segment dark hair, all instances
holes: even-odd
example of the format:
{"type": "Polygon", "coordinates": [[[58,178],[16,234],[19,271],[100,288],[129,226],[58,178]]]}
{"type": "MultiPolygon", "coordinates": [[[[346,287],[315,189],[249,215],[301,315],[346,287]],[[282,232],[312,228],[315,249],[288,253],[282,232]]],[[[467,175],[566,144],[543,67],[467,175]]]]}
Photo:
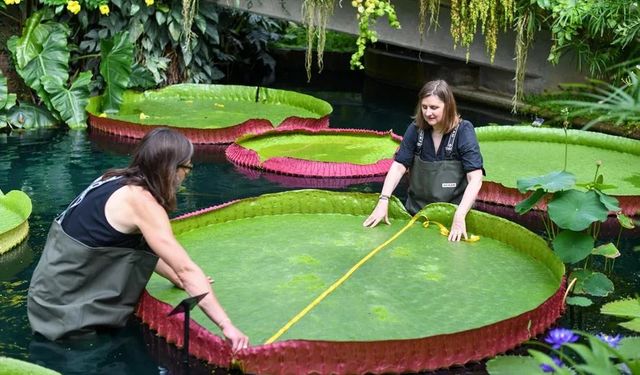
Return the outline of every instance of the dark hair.
{"type": "Polygon", "coordinates": [[[444,124],[444,133],[448,133],[453,130],[458,123],[460,118],[457,112],[456,102],[452,90],[445,80],[435,80],[426,83],[419,92],[418,96],[418,100],[415,113],[415,120],[416,124],[419,128],[424,129],[429,125],[425,120],[422,111],[421,104],[423,99],[430,96],[437,96],[444,104],[443,122],[444,124]]]}
{"type": "Polygon", "coordinates": [[[129,167],[121,169],[113,169],[106,172],[102,177],[122,176],[125,184],[140,186],[149,191],[163,208],[168,212],[173,211],[176,207],[176,193],[178,186],[177,171],[180,165],[186,164],[192,157],[194,148],[191,142],[180,132],[167,128],[155,128],[144,136],[135,149],[129,167]]]}

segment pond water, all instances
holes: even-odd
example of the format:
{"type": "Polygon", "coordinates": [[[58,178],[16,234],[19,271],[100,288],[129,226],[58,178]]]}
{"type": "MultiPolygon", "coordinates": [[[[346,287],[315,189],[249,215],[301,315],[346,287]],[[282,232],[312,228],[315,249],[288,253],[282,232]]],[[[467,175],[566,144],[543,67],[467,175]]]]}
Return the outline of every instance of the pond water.
{"type": "MultiPolygon", "coordinates": [[[[5,192],[16,189],[25,191],[33,201],[30,235],[25,243],[0,258],[0,355],[31,361],[67,374],[156,374],[183,373],[179,350],[158,338],[134,318],[124,330],[86,340],[56,344],[35,337],[31,334],[26,314],[26,294],[30,278],[41,252],[51,220],[88,184],[106,169],[127,164],[133,145],[131,141],[85,131],[42,130],[0,136],[0,187],[5,192]]],[[[363,80],[356,80],[336,91],[318,84],[295,87],[284,85],[278,86],[311,94],[330,102],[334,109],[331,119],[332,127],[389,130],[402,134],[409,122],[415,101],[415,92],[387,87],[363,80]]],[[[179,208],[175,215],[237,199],[296,188],[296,181],[290,181],[286,187],[268,177],[244,174],[225,160],[222,147],[198,147],[193,160],[195,167],[179,195],[179,208]]],[[[637,241],[627,237],[621,245],[623,254],[615,266],[616,295],[627,296],[640,289],[640,253],[631,251],[637,241]]],[[[599,315],[596,309],[585,309],[565,315],[561,324],[592,330],[619,331],[612,322],[599,315]]],[[[461,103],[459,112],[478,127],[493,122],[504,124],[516,122],[509,114],[489,111],[479,106],[461,103]]],[[[339,188],[344,190],[378,192],[381,186],[380,182],[368,182],[339,188]]],[[[439,373],[484,373],[482,363],[439,373]]],[[[210,373],[212,369],[198,362],[189,373],[210,373]]],[[[398,195],[405,195],[401,188],[398,195]]]]}

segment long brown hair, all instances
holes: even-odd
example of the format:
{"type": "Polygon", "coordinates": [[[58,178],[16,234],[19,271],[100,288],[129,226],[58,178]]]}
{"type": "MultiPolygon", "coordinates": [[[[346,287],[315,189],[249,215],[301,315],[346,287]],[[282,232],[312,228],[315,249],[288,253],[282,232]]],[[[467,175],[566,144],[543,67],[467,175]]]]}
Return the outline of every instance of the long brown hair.
{"type": "Polygon", "coordinates": [[[178,185],[177,171],[180,165],[184,165],[191,159],[194,149],[192,143],[180,132],[166,128],[155,128],[146,134],[138,144],[134,151],[130,165],[126,168],[109,170],[103,175],[103,179],[114,176],[122,176],[125,184],[140,186],[149,191],[163,208],[168,212],[175,210],[176,206],[176,193],[178,185]]]}
{"type": "Polygon", "coordinates": [[[423,117],[421,105],[423,99],[430,96],[437,96],[444,104],[443,122],[444,124],[444,133],[448,133],[453,130],[460,120],[457,110],[457,105],[452,90],[445,80],[434,80],[426,83],[419,92],[417,105],[414,118],[417,126],[421,129],[425,129],[429,125],[423,117]]]}

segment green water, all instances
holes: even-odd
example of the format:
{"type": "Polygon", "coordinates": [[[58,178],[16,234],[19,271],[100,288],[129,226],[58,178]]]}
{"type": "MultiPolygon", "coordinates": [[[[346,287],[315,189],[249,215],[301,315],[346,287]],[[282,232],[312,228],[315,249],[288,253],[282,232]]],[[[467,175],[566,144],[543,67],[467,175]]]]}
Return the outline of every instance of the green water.
{"type": "MultiPolygon", "coordinates": [[[[30,219],[31,230],[28,240],[19,248],[1,258],[0,273],[0,355],[31,361],[68,374],[163,374],[179,372],[179,351],[156,337],[135,320],[125,330],[85,341],[54,344],[36,338],[31,334],[26,314],[26,294],[29,280],[41,252],[51,220],[91,181],[108,168],[126,165],[133,144],[125,140],[91,134],[85,131],[46,131],[0,135],[0,188],[4,191],[19,189],[27,193],[33,201],[33,213],[30,219]]],[[[307,186],[308,181],[296,180],[283,180],[237,169],[227,162],[220,147],[199,148],[193,160],[195,168],[179,195],[179,214],[241,198],[307,186]]],[[[368,94],[321,91],[314,93],[333,104],[332,126],[348,128],[392,129],[401,135],[408,122],[413,108],[413,95],[395,95],[403,101],[391,102],[367,99],[376,96],[368,94]]],[[[633,239],[625,239],[622,245],[622,255],[615,264],[617,295],[629,295],[640,289],[640,254],[631,250],[638,242],[633,239]]],[[[603,319],[595,309],[588,309],[571,320],[568,313],[562,324],[578,326],[589,330],[620,331],[613,322],[603,319]]],[[[483,113],[475,114],[461,106],[462,114],[478,126],[494,120],[483,113]]],[[[377,181],[340,187],[347,190],[375,192],[381,188],[377,181]]],[[[306,92],[314,94],[313,89],[305,88],[306,92]]],[[[405,195],[400,186],[399,195],[405,195]]]]}

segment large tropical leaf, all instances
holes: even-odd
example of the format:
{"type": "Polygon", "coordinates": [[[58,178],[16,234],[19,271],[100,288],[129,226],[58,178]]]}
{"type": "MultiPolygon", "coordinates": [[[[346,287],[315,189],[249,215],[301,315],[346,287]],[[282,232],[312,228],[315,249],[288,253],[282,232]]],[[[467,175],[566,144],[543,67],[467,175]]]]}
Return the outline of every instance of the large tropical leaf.
{"type": "Polygon", "coordinates": [[[607,219],[608,211],[600,200],[598,194],[593,191],[582,192],[575,190],[556,192],[553,199],[548,204],[548,213],[553,222],[562,228],[577,231],[581,231],[587,228],[592,223],[596,221],[604,222],[607,219]]]}
{"type": "Polygon", "coordinates": [[[42,77],[47,76],[58,77],[60,82],[67,83],[68,76],[69,49],[67,45],[67,40],[69,33],[68,27],[58,23],[50,23],[46,24],[31,24],[32,28],[27,29],[28,33],[14,41],[14,58],[21,60],[16,69],[28,86],[32,88],[51,110],[49,94],[44,89],[41,82],[42,77]]]}
{"type": "Polygon", "coordinates": [[[41,23],[44,13],[40,11],[35,13],[27,19],[21,37],[13,36],[8,40],[7,45],[12,54],[17,70],[22,69],[41,52],[41,47],[51,31],[51,25],[42,25],[41,23]]]}
{"type": "Polygon", "coordinates": [[[611,302],[603,305],[600,312],[603,314],[608,315],[631,319],[631,321],[620,323],[620,325],[628,329],[640,332],[640,298],[633,299],[623,299],[611,302]]]}
{"type": "Polygon", "coordinates": [[[15,127],[23,128],[27,129],[34,128],[48,127],[56,125],[61,122],[54,117],[52,113],[46,108],[26,103],[21,103],[8,110],[6,115],[8,123],[15,127]]]}
{"type": "Polygon", "coordinates": [[[123,99],[123,94],[129,83],[132,70],[133,56],[133,44],[129,41],[128,32],[123,32],[115,35],[112,39],[106,40],[101,42],[101,53],[102,57],[100,65],[100,72],[106,83],[105,91],[103,95],[102,104],[102,111],[114,113],[118,111],[123,99]]]}
{"type": "Polygon", "coordinates": [[[70,128],[86,127],[87,113],[85,109],[88,103],[90,93],[89,86],[92,76],[92,72],[88,71],[80,74],[68,89],[59,82],[59,78],[50,76],[46,76],[42,78],[45,90],[51,95],[51,102],[53,106],[70,128]]]}

